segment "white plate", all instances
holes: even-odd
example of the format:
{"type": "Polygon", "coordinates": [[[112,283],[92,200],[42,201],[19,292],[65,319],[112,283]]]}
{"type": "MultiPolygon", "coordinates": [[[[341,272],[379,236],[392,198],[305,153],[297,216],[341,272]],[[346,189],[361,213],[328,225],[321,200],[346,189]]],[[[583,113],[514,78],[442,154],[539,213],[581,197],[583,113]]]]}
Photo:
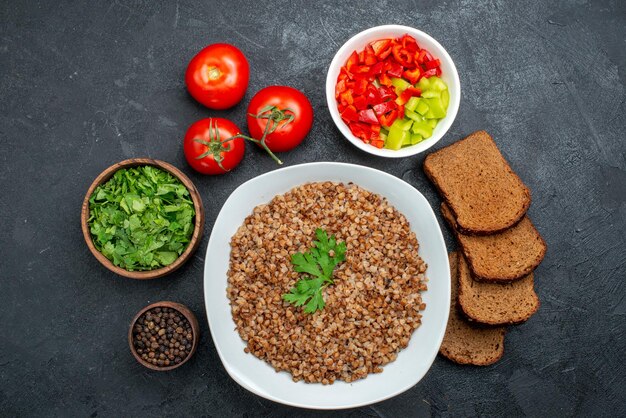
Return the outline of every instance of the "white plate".
{"type": "Polygon", "coordinates": [[[447,252],[440,228],[431,207],[422,194],[410,185],[394,176],[371,168],[343,163],[321,162],[298,165],[272,171],[250,180],[237,188],[226,201],[215,222],[208,245],[204,273],[204,290],[207,315],[214,344],[227,373],[243,387],[256,394],[270,400],[293,406],[320,409],[334,409],[358,407],[387,399],[403,392],[415,385],[427,372],[435,358],[443,338],[449,313],[450,277],[447,252]],[[352,383],[337,381],[331,385],[292,382],[291,375],[285,372],[276,373],[270,365],[250,354],[244,353],[245,344],[236,331],[226,292],[231,238],[255,206],[269,202],[275,195],[284,193],[301,184],[318,181],[351,182],[387,198],[390,203],[406,216],[420,244],[419,253],[427,264],[428,290],[422,294],[427,307],[423,314],[422,324],[414,333],[407,348],[401,351],[395,361],[385,366],[383,372],[352,383]]]}

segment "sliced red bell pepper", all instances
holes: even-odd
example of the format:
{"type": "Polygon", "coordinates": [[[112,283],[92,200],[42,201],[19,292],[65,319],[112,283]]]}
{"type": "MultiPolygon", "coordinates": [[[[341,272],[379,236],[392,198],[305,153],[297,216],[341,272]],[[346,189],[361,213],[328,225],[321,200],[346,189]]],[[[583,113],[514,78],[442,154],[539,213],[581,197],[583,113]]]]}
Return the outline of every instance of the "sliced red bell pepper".
{"type": "Polygon", "coordinates": [[[378,92],[380,96],[381,101],[385,101],[388,99],[394,100],[397,96],[394,89],[384,85],[382,85],[378,88],[378,92]]]}
{"type": "Polygon", "coordinates": [[[336,87],[335,92],[336,99],[338,99],[341,93],[345,92],[346,90],[346,81],[344,80],[339,80],[337,83],[336,87]]]}
{"type": "Polygon", "coordinates": [[[377,61],[377,60],[372,48],[368,45],[368,47],[367,47],[358,54],[359,62],[361,64],[370,65],[371,65],[377,61]],[[372,63],[368,64],[367,61],[372,59],[372,57],[374,61],[372,63]]]}
{"type": "Polygon", "coordinates": [[[441,67],[438,67],[434,70],[436,70],[436,76],[440,77],[442,74],[442,72],[441,67]]]}
{"type": "Polygon", "coordinates": [[[433,59],[435,60],[427,61],[424,64],[427,70],[436,68],[440,66],[440,62],[439,59],[433,59]]]}
{"type": "Polygon", "coordinates": [[[370,69],[369,75],[374,76],[376,76],[382,73],[384,64],[383,62],[378,62],[374,64],[370,69]]]}
{"type": "Polygon", "coordinates": [[[364,65],[356,65],[358,66],[354,66],[351,71],[355,74],[364,74],[369,73],[370,69],[370,66],[364,65]]]}
{"type": "Polygon", "coordinates": [[[397,106],[395,102],[391,100],[386,102],[375,105],[372,108],[375,113],[379,116],[383,115],[397,108],[397,106]]]}
{"type": "Polygon", "coordinates": [[[378,80],[381,85],[386,86],[391,86],[392,84],[391,78],[385,73],[378,75],[378,80]]]}
{"type": "Polygon", "coordinates": [[[364,64],[370,66],[371,66],[377,63],[378,61],[377,57],[375,55],[371,54],[372,55],[367,54],[365,57],[365,59],[364,64]]]}
{"type": "Polygon", "coordinates": [[[406,88],[395,101],[396,104],[403,106],[410,98],[414,96],[419,97],[421,94],[421,90],[417,88],[411,86],[407,88],[406,88]]]}
{"type": "Polygon", "coordinates": [[[361,96],[354,97],[353,102],[354,107],[358,110],[362,110],[367,108],[368,104],[368,102],[365,96],[361,95],[361,96]]]}
{"type": "Polygon", "coordinates": [[[377,56],[379,60],[383,60],[390,56],[392,52],[392,44],[390,43],[386,48],[380,51],[381,52],[377,54],[377,56]]]}
{"type": "Polygon", "coordinates": [[[353,52],[348,59],[345,66],[347,70],[348,71],[352,72],[352,68],[357,65],[359,64],[359,57],[355,50],[353,52]]]}
{"type": "Polygon", "coordinates": [[[408,51],[413,52],[414,52],[419,49],[416,40],[411,36],[407,34],[405,34],[401,39],[400,43],[401,43],[402,47],[408,51]]]}
{"type": "Polygon", "coordinates": [[[391,60],[387,60],[385,65],[385,69],[387,73],[390,77],[394,77],[398,78],[402,77],[403,68],[401,64],[398,63],[391,60]]]}
{"type": "Polygon", "coordinates": [[[370,84],[367,88],[365,95],[368,105],[372,105],[380,103],[382,100],[377,88],[372,84],[370,84]]]}
{"type": "Polygon", "coordinates": [[[397,110],[398,112],[398,116],[399,118],[403,118],[405,115],[405,107],[404,105],[400,105],[397,110]]]}
{"type": "Polygon", "coordinates": [[[381,149],[384,147],[384,141],[380,139],[376,139],[378,140],[373,140],[369,143],[375,147],[381,149]]]}
{"type": "Polygon", "coordinates": [[[396,62],[402,66],[411,68],[414,66],[413,61],[413,57],[410,52],[403,48],[401,44],[396,44],[392,49],[392,55],[396,62]]]}
{"type": "Polygon", "coordinates": [[[414,60],[418,62],[419,64],[423,64],[426,60],[426,51],[424,50],[419,50],[419,51],[415,53],[414,60]]]}
{"type": "Polygon", "coordinates": [[[357,121],[355,121],[353,122],[348,123],[348,125],[350,129],[353,134],[354,135],[360,138],[360,136],[364,131],[363,125],[366,125],[357,121]]]}
{"type": "Polygon", "coordinates": [[[414,62],[418,64],[423,64],[422,50],[419,50],[414,53],[414,62]]]}
{"type": "Polygon", "coordinates": [[[348,126],[353,134],[364,142],[369,144],[371,132],[369,125],[361,122],[351,122],[348,126]]]}
{"type": "Polygon", "coordinates": [[[436,69],[431,69],[426,71],[421,74],[420,79],[423,77],[429,78],[437,75],[437,69],[439,68],[434,68],[436,69]]]}
{"type": "Polygon", "coordinates": [[[358,75],[360,76],[355,77],[354,85],[352,89],[352,92],[354,96],[360,95],[364,94],[368,87],[369,83],[369,81],[363,76],[358,75]]]}
{"type": "Polygon", "coordinates": [[[363,64],[370,66],[373,65],[378,62],[378,60],[373,49],[370,45],[368,45],[363,52],[363,64]]]}
{"type": "Polygon", "coordinates": [[[380,123],[381,125],[389,128],[398,117],[398,110],[395,110],[395,109],[388,113],[389,114],[381,115],[379,117],[380,123]]]}
{"type": "Polygon", "coordinates": [[[427,50],[423,49],[421,51],[420,49],[418,53],[417,51],[415,55],[415,59],[419,64],[423,64],[426,62],[434,60],[432,56],[427,50]]]}
{"type": "Polygon", "coordinates": [[[341,118],[347,123],[350,121],[358,121],[359,117],[355,107],[353,106],[347,106],[341,113],[341,118]]]}
{"type": "Polygon", "coordinates": [[[379,143],[382,142],[384,146],[384,141],[381,140],[380,135],[381,126],[379,125],[370,125],[371,130],[370,135],[370,144],[371,144],[380,148],[383,146],[378,146],[379,143]]]}
{"type": "Polygon", "coordinates": [[[366,109],[358,112],[359,116],[359,121],[362,122],[369,124],[379,124],[379,122],[373,109],[366,109]]]}
{"type": "Polygon", "coordinates": [[[349,90],[347,90],[340,94],[340,98],[339,99],[341,104],[346,105],[352,105],[353,103],[353,99],[352,92],[349,90]]]}
{"type": "Polygon", "coordinates": [[[372,131],[371,129],[370,136],[370,144],[374,145],[381,141],[380,134],[380,125],[371,125],[372,131]]]}
{"type": "Polygon", "coordinates": [[[421,72],[419,66],[413,69],[408,69],[403,72],[403,78],[404,78],[412,84],[415,84],[419,80],[421,72]]]}
{"type": "Polygon", "coordinates": [[[406,89],[406,90],[410,92],[412,98],[413,96],[420,97],[421,95],[421,89],[417,87],[413,87],[411,86],[406,89]]]}
{"type": "Polygon", "coordinates": [[[373,41],[370,45],[374,53],[378,58],[380,56],[378,55],[382,52],[391,44],[392,40],[390,39],[379,39],[381,40],[373,41]]]}

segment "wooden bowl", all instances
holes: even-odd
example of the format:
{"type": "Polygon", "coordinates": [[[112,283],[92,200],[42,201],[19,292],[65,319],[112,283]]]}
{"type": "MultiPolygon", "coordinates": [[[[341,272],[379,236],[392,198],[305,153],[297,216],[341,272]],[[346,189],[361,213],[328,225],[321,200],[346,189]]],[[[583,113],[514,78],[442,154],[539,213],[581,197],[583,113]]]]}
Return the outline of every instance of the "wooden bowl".
{"type": "Polygon", "coordinates": [[[197,348],[199,337],[199,325],[196,317],[190,309],[183,305],[175,302],[167,301],[161,301],[149,305],[140,310],[134,317],[130,324],[128,335],[128,340],[130,351],[138,362],[149,369],[157,371],[166,371],[175,369],[186,363],[194,354],[197,348]],[[147,311],[156,307],[173,309],[181,313],[189,322],[191,326],[193,335],[192,347],[187,357],[177,364],[161,367],[147,362],[137,353],[133,344],[133,329],[138,319],[147,311]]]}
{"type": "Polygon", "coordinates": [[[81,222],[83,235],[89,249],[99,262],[111,271],[125,277],[142,280],[158,278],[173,272],[189,259],[198,246],[203,233],[205,219],[203,205],[199,193],[189,178],[174,166],[162,161],[144,158],[136,158],[122,161],[107,168],[96,178],[89,188],[82,205],[81,216],[81,222]],[[145,165],[154,166],[170,173],[184,184],[189,191],[194,205],[195,215],[194,230],[190,241],[184,252],[170,265],[149,271],[129,271],[115,265],[99,251],[95,247],[91,235],[88,223],[89,215],[89,199],[97,187],[110,179],[117,170],[127,168],[145,165]]]}

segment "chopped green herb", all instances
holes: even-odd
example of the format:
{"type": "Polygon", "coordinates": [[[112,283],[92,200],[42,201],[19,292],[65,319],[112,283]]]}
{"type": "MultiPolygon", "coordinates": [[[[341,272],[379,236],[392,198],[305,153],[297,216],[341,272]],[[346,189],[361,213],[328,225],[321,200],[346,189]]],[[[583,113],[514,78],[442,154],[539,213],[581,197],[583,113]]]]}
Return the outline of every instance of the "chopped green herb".
{"type": "Polygon", "coordinates": [[[316,231],[317,241],[313,241],[315,246],[305,253],[297,253],[292,255],[291,260],[295,271],[308,274],[297,282],[290,292],[282,295],[284,300],[298,307],[305,305],[304,312],[311,313],[324,308],[323,290],[329,285],[334,283],[332,275],[335,267],[345,259],[346,246],[345,242],[338,243],[334,235],[329,238],[325,231],[319,228],[316,231]]]}
{"type": "Polygon", "coordinates": [[[140,166],[127,169],[120,169],[105,183],[96,188],[89,201],[90,216],[88,222],[95,247],[116,265],[129,271],[141,271],[152,270],[172,264],[187,247],[193,233],[195,211],[189,191],[179,180],[169,173],[153,166],[140,166]]]}

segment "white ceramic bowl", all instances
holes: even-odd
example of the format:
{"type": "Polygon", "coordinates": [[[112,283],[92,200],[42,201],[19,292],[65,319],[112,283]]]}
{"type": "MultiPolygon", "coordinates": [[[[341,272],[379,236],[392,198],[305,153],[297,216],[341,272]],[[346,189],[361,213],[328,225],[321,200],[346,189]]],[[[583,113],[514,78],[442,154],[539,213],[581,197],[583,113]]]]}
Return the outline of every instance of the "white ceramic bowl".
{"type": "Polygon", "coordinates": [[[228,374],[243,387],[256,394],[270,400],[293,406],[320,409],[335,409],[356,407],[384,400],[403,392],[415,385],[427,372],[435,358],[443,338],[448,318],[450,293],[450,275],[447,252],[441,231],[432,209],[423,195],[409,184],[389,174],[367,167],[343,163],[322,162],[298,165],[276,170],[257,177],[238,187],[225,202],[214,224],[206,253],[204,275],[204,293],[208,320],[215,347],[228,374]],[[317,181],[353,182],[366,189],[386,197],[390,203],[406,216],[419,242],[419,254],[427,264],[428,290],[423,293],[423,299],[427,306],[423,314],[422,324],[414,333],[407,348],[401,351],[395,361],[385,366],[383,372],[352,383],[337,381],[331,385],[314,384],[292,381],[291,375],[285,372],[276,373],[270,365],[250,354],[244,353],[245,344],[237,332],[226,291],[230,251],[230,239],[255,206],[269,202],[275,195],[284,193],[301,184],[317,181]]]}
{"type": "Polygon", "coordinates": [[[397,158],[415,155],[428,149],[441,139],[451,126],[455,119],[459,108],[461,91],[460,82],[455,64],[445,49],[433,38],[427,34],[417,29],[399,25],[385,25],[371,28],[357,34],[347,41],[338,51],[331,62],[326,79],[326,95],[328,107],[334,122],[345,137],[359,149],[374,155],[391,158],[397,158]],[[340,117],[335,96],[335,88],[341,67],[345,65],[346,61],[353,51],[361,52],[370,42],[380,39],[399,37],[407,33],[414,37],[420,47],[427,50],[441,62],[442,78],[447,84],[450,95],[450,99],[446,117],[438,123],[431,137],[415,145],[403,148],[399,150],[379,149],[363,142],[352,134],[349,128],[340,117]]]}

